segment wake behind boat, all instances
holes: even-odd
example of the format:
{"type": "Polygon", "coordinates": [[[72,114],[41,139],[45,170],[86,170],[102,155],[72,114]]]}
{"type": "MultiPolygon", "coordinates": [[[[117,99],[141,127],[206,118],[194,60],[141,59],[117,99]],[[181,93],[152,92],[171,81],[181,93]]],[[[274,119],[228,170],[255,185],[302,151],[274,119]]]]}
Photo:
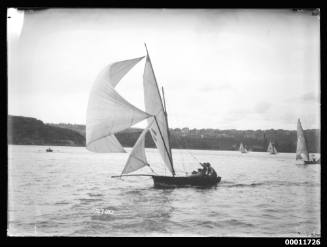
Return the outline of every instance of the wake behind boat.
{"type": "Polygon", "coordinates": [[[304,135],[303,129],[301,124],[300,119],[298,119],[297,126],[297,143],[296,156],[296,160],[299,160],[303,162],[303,164],[307,164],[305,165],[312,164],[320,164],[320,159],[316,160],[315,157],[310,158],[309,152],[308,152],[306,139],[304,135]]]}
{"type": "Polygon", "coordinates": [[[112,177],[133,176],[151,176],[154,182],[155,187],[210,186],[217,185],[221,179],[216,173],[214,169],[207,163],[202,163],[203,169],[186,176],[176,176],[171,149],[166,107],[163,88],[162,89],[162,99],[147,48],[146,46],[146,59],[143,76],[145,111],[139,109],[124,99],[114,88],[118,83],[143,57],[122,61],[116,62],[105,67],[98,76],[91,91],[88,104],[86,124],[86,146],[89,151],[101,153],[126,152],[117,139],[114,134],[120,131],[124,130],[141,121],[147,119],[148,124],[139,137],[130,153],[121,175],[112,177]],[[164,176],[156,174],[147,160],[145,153],[145,135],[149,131],[163,162],[173,176],[164,176]],[[152,174],[128,174],[146,166],[150,168],[152,174]]]}

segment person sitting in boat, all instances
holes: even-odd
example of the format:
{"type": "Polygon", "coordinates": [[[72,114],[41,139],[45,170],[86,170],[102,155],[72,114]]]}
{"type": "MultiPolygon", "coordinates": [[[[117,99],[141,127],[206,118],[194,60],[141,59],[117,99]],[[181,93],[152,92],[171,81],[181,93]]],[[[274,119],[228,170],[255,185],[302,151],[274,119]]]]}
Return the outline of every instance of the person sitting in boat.
{"type": "Polygon", "coordinates": [[[208,171],[207,175],[211,176],[214,172],[214,169],[212,168],[210,163],[207,163],[208,171]]]}
{"type": "Polygon", "coordinates": [[[203,163],[204,167],[206,167],[206,173],[204,175],[212,176],[217,177],[217,175],[216,171],[212,168],[210,163],[208,161],[207,163],[203,163]]]}
{"type": "Polygon", "coordinates": [[[208,171],[208,167],[207,167],[206,163],[203,163],[202,175],[206,175],[208,171]]]}
{"type": "Polygon", "coordinates": [[[209,174],[208,175],[210,176],[217,177],[217,174],[215,170],[211,167],[209,167],[209,174]]]}
{"type": "Polygon", "coordinates": [[[203,167],[203,173],[201,174],[205,175],[209,175],[210,171],[212,168],[210,167],[210,163],[206,162],[202,163],[200,163],[203,167]]]}
{"type": "Polygon", "coordinates": [[[201,176],[202,174],[202,169],[199,168],[196,172],[195,169],[192,173],[192,176],[201,176]]]}

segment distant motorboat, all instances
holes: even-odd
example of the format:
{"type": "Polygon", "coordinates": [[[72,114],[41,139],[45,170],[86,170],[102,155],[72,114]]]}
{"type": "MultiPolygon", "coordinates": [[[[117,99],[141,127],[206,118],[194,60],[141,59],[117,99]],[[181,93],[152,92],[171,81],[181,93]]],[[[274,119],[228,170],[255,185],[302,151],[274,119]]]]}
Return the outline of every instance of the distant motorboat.
{"type": "Polygon", "coordinates": [[[310,159],[310,157],[307,147],[307,143],[304,134],[303,129],[301,124],[300,119],[298,119],[297,126],[297,143],[296,156],[296,160],[302,160],[303,162],[303,164],[320,164],[320,157],[317,161],[315,158],[316,157],[311,157],[313,159],[310,159]]]}
{"type": "Polygon", "coordinates": [[[274,144],[270,141],[269,146],[268,144],[267,152],[269,152],[271,154],[277,154],[277,150],[274,144]]]}
{"type": "Polygon", "coordinates": [[[46,152],[53,152],[53,150],[49,147],[50,148],[46,149],[46,152]]]}

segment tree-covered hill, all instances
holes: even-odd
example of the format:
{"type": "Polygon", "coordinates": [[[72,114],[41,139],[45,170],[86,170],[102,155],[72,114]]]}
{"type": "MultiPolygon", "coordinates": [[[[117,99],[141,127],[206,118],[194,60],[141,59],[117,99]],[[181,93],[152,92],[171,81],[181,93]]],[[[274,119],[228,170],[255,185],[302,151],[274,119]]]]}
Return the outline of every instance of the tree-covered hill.
{"type": "MultiPolygon", "coordinates": [[[[272,129],[268,130],[236,130],[202,129],[176,128],[170,130],[171,148],[182,149],[228,150],[237,150],[241,141],[249,149],[253,151],[266,151],[269,141],[273,141],[279,152],[295,152],[297,139],[296,130],[284,130],[280,129],[276,130],[272,129]]],[[[56,145],[79,146],[85,146],[85,125],[69,124],[65,123],[55,124],[47,124],[35,118],[8,115],[8,144],[35,145],[56,145]]],[[[124,147],[132,147],[143,129],[131,128],[116,134],[117,138],[124,147]]],[[[316,129],[304,130],[307,141],[309,152],[320,152],[320,130],[316,129]]],[[[151,138],[150,133],[147,133],[145,143],[146,147],[154,147],[155,145],[151,138]]]]}
{"type": "Polygon", "coordinates": [[[75,131],[69,129],[57,127],[45,124],[41,121],[34,118],[17,116],[12,116],[8,115],[8,144],[33,145],[51,145],[74,146],[85,146],[85,137],[79,133],[75,131]]]}
{"type": "MultiPolygon", "coordinates": [[[[171,143],[172,148],[183,149],[195,149],[218,150],[237,150],[241,141],[252,151],[266,151],[269,141],[273,141],[279,152],[295,152],[297,139],[296,130],[284,130],[280,129],[276,130],[272,129],[268,130],[237,130],[233,129],[229,130],[209,129],[202,129],[177,128],[173,129],[170,129],[171,143]]],[[[116,134],[117,138],[124,147],[132,147],[143,129],[131,128],[116,134]]],[[[310,129],[304,131],[308,144],[309,152],[320,152],[320,130],[316,129],[310,129]]],[[[61,124],[51,124],[49,125],[74,130],[85,136],[85,125],[81,125],[60,123],[61,124]]],[[[149,133],[148,132],[145,142],[146,147],[154,147],[154,144],[149,133]]]]}

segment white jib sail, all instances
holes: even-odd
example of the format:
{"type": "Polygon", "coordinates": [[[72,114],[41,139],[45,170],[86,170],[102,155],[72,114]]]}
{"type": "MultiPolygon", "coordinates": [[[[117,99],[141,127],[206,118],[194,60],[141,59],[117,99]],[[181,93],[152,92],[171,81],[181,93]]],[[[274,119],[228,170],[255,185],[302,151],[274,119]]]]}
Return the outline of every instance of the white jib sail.
{"type": "Polygon", "coordinates": [[[153,120],[148,126],[148,127],[143,130],[135,144],[129,156],[125,166],[122,172],[122,174],[126,174],[137,170],[145,166],[149,165],[146,158],[145,151],[145,138],[146,134],[153,123],[153,120]]]}
{"type": "Polygon", "coordinates": [[[273,153],[277,154],[277,150],[275,146],[273,148],[273,153]]]}
{"type": "Polygon", "coordinates": [[[130,127],[136,123],[146,118],[150,117],[150,115],[134,106],[125,100],[114,88],[124,75],[136,64],[144,57],[134,59],[122,61],[108,65],[100,72],[94,84],[90,94],[87,111],[86,128],[86,146],[88,150],[95,152],[125,152],[125,151],[114,135],[116,133],[130,127]]]}
{"type": "MultiPolygon", "coordinates": [[[[161,98],[152,66],[149,56],[147,54],[143,78],[144,93],[145,107],[145,111],[150,114],[154,115],[156,120],[157,124],[153,124],[150,129],[151,135],[154,142],[165,164],[173,175],[174,171],[172,161],[172,157],[170,152],[170,148],[168,136],[168,131],[167,122],[161,98]]],[[[149,118],[148,121],[152,121],[149,118]]]]}
{"type": "Polygon", "coordinates": [[[272,153],[273,153],[273,146],[271,142],[270,141],[267,149],[267,152],[272,153]]]}
{"type": "Polygon", "coordinates": [[[309,161],[309,154],[307,150],[307,147],[304,135],[302,126],[301,125],[300,119],[298,119],[297,126],[297,145],[296,156],[296,160],[301,159],[305,161],[309,161]]]}

